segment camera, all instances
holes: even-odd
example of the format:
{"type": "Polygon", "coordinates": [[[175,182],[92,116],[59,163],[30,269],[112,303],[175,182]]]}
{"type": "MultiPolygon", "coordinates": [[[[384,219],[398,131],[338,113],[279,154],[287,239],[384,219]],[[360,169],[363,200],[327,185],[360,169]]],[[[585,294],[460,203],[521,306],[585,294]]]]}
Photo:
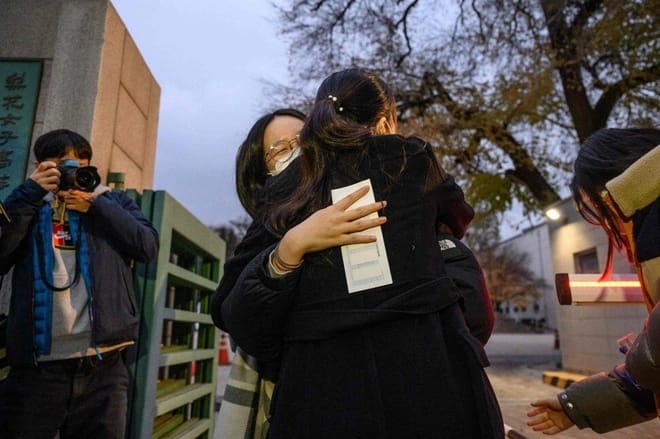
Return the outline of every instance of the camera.
{"type": "Polygon", "coordinates": [[[76,189],[86,192],[93,192],[98,185],[100,184],[101,180],[96,167],[88,166],[80,167],[77,161],[73,160],[66,160],[57,167],[61,175],[59,189],[62,190],[76,189]]]}

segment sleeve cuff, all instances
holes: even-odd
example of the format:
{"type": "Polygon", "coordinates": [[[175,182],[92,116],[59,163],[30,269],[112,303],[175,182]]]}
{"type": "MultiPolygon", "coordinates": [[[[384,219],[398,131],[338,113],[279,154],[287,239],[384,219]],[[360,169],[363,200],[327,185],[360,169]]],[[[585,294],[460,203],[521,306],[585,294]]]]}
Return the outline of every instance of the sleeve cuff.
{"type": "Polygon", "coordinates": [[[565,412],[578,428],[589,428],[598,433],[604,433],[655,418],[655,413],[651,416],[640,413],[635,401],[628,395],[622,387],[622,383],[614,376],[601,373],[586,378],[570,385],[558,398],[565,412]]]}
{"type": "Polygon", "coordinates": [[[258,257],[262,259],[258,273],[258,276],[260,280],[264,285],[273,290],[284,290],[294,288],[299,278],[300,271],[299,269],[284,273],[280,273],[272,266],[271,257],[277,244],[273,244],[261,253],[258,257]]]}
{"type": "Polygon", "coordinates": [[[268,255],[267,261],[268,273],[270,277],[275,279],[278,278],[282,277],[289,273],[289,271],[279,271],[274,265],[272,261],[273,256],[275,252],[275,249],[272,249],[268,255]]]}
{"type": "Polygon", "coordinates": [[[558,395],[558,399],[563,409],[566,414],[576,426],[580,429],[589,428],[591,427],[586,418],[582,415],[580,413],[575,406],[570,400],[569,396],[566,392],[562,392],[558,395]]]}

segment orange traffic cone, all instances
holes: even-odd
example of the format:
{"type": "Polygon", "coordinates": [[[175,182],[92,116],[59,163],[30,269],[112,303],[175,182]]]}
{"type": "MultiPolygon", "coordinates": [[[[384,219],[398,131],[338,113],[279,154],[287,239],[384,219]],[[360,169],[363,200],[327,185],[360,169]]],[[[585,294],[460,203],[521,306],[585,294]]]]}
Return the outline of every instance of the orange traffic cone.
{"type": "Polygon", "coordinates": [[[227,334],[222,331],[219,346],[219,350],[218,363],[221,365],[226,365],[230,364],[229,353],[229,349],[227,341],[227,334]]]}

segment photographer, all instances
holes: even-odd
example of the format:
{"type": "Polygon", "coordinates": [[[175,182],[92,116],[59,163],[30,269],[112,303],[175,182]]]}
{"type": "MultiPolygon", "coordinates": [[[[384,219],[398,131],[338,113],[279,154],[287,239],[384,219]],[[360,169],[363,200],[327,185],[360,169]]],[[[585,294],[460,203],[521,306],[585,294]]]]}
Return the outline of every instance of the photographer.
{"type": "Polygon", "coordinates": [[[7,355],[11,368],[8,378],[0,387],[0,437],[53,438],[59,430],[60,439],[76,437],[123,438],[125,432],[129,378],[122,354],[123,348],[134,343],[138,335],[139,317],[133,289],[132,260],[149,261],[158,254],[158,234],[135,203],[122,192],[112,192],[101,184],[95,169],[88,166],[93,152],[88,141],[75,132],[62,129],[43,134],[35,143],[36,168],[27,180],[12,191],[4,203],[12,222],[2,224],[0,240],[0,274],[13,267],[11,300],[7,334],[7,355]]]}

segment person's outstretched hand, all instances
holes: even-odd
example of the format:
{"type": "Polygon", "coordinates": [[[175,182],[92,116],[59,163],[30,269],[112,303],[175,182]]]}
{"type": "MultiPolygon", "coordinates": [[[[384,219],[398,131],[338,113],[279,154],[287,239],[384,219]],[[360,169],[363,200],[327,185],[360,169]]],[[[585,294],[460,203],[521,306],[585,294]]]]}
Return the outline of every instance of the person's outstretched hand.
{"type": "Polygon", "coordinates": [[[574,425],[570,418],[566,414],[557,400],[553,398],[538,400],[531,403],[534,408],[527,413],[527,416],[532,418],[526,422],[535,431],[540,431],[544,434],[553,435],[565,430],[574,425]]]}
{"type": "Polygon", "coordinates": [[[343,245],[374,242],[377,238],[373,235],[358,233],[386,223],[386,217],[364,218],[364,217],[385,207],[386,201],[381,201],[368,204],[364,206],[348,210],[350,206],[365,195],[369,189],[365,186],[348,195],[336,203],[317,211],[301,223],[289,230],[281,240],[278,249],[278,256],[289,264],[296,264],[300,262],[305,254],[343,245]]]}

